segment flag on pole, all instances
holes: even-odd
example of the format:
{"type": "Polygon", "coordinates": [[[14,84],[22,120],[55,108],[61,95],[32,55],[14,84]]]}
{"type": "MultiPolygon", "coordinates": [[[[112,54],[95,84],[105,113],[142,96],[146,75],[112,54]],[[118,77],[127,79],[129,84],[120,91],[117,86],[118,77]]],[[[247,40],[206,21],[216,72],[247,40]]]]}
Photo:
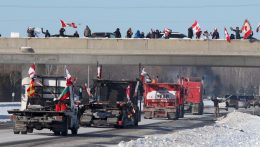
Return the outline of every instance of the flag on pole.
{"type": "Polygon", "coordinates": [[[130,97],[131,89],[131,85],[129,84],[126,89],[126,94],[128,101],[130,101],[130,97]]]}
{"type": "Polygon", "coordinates": [[[66,78],[66,84],[67,86],[71,86],[73,84],[72,79],[72,77],[67,68],[65,66],[66,78]]]}
{"type": "Polygon", "coordinates": [[[201,31],[201,29],[198,22],[197,21],[196,19],[195,21],[192,25],[192,28],[195,33],[195,34],[200,31],[201,31]]]}
{"type": "Polygon", "coordinates": [[[226,39],[229,43],[231,42],[230,35],[228,33],[226,28],[224,28],[224,31],[226,39]]]}
{"type": "Polygon", "coordinates": [[[137,96],[139,86],[140,82],[141,81],[137,81],[137,83],[135,87],[134,96],[137,96]]]}
{"type": "Polygon", "coordinates": [[[62,20],[60,20],[61,24],[61,27],[64,28],[68,26],[73,28],[77,28],[77,27],[76,23],[72,22],[73,23],[66,23],[62,20]]]}
{"type": "Polygon", "coordinates": [[[242,32],[244,33],[244,37],[242,38],[247,39],[252,33],[252,29],[250,24],[248,20],[246,19],[244,22],[243,26],[242,27],[242,32]]]}
{"type": "Polygon", "coordinates": [[[256,31],[257,32],[259,32],[260,26],[260,24],[258,24],[256,31]]]}
{"type": "Polygon", "coordinates": [[[29,77],[32,78],[35,76],[35,71],[36,67],[35,64],[32,64],[29,69],[28,72],[29,77]]]}
{"type": "Polygon", "coordinates": [[[147,73],[145,72],[145,68],[142,68],[141,74],[140,77],[141,82],[144,83],[145,81],[145,77],[147,73]]]}
{"type": "Polygon", "coordinates": [[[27,96],[30,97],[34,96],[35,94],[34,80],[35,79],[31,79],[29,86],[27,89],[27,96]]]}
{"type": "Polygon", "coordinates": [[[98,65],[97,68],[97,78],[100,79],[102,78],[102,65],[98,65]]]}
{"type": "Polygon", "coordinates": [[[70,97],[70,88],[69,87],[65,87],[61,94],[59,95],[58,100],[60,100],[61,101],[66,99],[70,97]]]}

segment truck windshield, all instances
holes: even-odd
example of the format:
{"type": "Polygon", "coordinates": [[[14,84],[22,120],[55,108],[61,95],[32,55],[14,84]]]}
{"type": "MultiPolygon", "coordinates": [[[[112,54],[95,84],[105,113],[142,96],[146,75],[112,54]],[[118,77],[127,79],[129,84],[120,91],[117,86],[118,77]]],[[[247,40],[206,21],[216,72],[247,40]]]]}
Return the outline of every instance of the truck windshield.
{"type": "Polygon", "coordinates": [[[112,102],[121,101],[125,101],[127,100],[126,95],[126,89],[128,85],[127,83],[102,83],[98,88],[97,86],[97,91],[96,95],[98,100],[101,101],[108,101],[112,102]]]}

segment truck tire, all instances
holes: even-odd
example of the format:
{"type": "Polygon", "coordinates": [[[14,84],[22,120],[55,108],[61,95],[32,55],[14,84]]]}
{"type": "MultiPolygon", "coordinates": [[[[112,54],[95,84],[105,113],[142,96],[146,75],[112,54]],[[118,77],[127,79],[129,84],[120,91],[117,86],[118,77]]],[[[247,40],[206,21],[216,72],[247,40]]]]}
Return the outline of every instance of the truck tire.
{"type": "Polygon", "coordinates": [[[60,131],[54,131],[54,135],[57,136],[61,135],[60,134],[60,131]]]}
{"type": "Polygon", "coordinates": [[[204,105],[202,101],[200,104],[199,102],[199,111],[198,115],[203,115],[204,105]]]}
{"type": "Polygon", "coordinates": [[[77,135],[78,133],[78,129],[75,128],[71,129],[72,136],[73,135],[77,135]]]}
{"type": "Polygon", "coordinates": [[[68,134],[68,129],[66,129],[62,131],[61,134],[63,136],[67,136],[68,134]]]}
{"type": "Polygon", "coordinates": [[[21,134],[27,134],[27,131],[21,131],[21,134]]]}
{"type": "Polygon", "coordinates": [[[13,130],[14,134],[19,134],[21,132],[19,131],[14,131],[13,130]]]}
{"type": "Polygon", "coordinates": [[[184,117],[184,105],[182,105],[180,106],[179,117],[182,118],[184,117]]]}
{"type": "Polygon", "coordinates": [[[27,128],[27,132],[29,133],[33,133],[33,128],[27,128]]]}

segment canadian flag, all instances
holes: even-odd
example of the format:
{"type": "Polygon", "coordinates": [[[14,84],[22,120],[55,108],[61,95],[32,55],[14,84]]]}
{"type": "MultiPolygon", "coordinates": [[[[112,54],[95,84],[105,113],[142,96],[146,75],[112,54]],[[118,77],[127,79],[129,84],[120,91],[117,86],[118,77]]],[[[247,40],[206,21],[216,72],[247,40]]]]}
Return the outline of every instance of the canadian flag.
{"type": "Polygon", "coordinates": [[[192,28],[195,33],[199,32],[200,30],[201,32],[201,29],[196,19],[195,21],[192,25],[192,28]]]}
{"type": "Polygon", "coordinates": [[[70,23],[66,23],[62,20],[60,20],[61,24],[61,27],[64,28],[68,26],[73,28],[77,28],[77,26],[74,22],[70,23]]]}
{"type": "Polygon", "coordinates": [[[230,35],[228,33],[226,28],[224,28],[224,31],[226,39],[229,43],[231,42],[230,35]]]}
{"type": "Polygon", "coordinates": [[[29,69],[28,72],[29,77],[32,78],[34,77],[36,72],[35,71],[36,67],[35,64],[32,64],[29,69]]]}
{"type": "Polygon", "coordinates": [[[66,80],[66,84],[67,86],[71,86],[73,84],[72,79],[72,77],[67,68],[65,66],[66,80]]]}
{"type": "Polygon", "coordinates": [[[260,26],[260,24],[258,24],[256,31],[257,32],[259,32],[260,26]]]}
{"type": "Polygon", "coordinates": [[[140,77],[141,82],[144,83],[145,81],[145,76],[148,74],[145,72],[145,68],[142,68],[141,74],[140,77]]]}
{"type": "Polygon", "coordinates": [[[248,20],[246,19],[242,27],[242,32],[244,33],[244,37],[242,38],[247,39],[252,33],[252,29],[250,24],[248,20]]]}
{"type": "Polygon", "coordinates": [[[126,94],[128,101],[130,100],[131,86],[132,85],[128,85],[126,89],[126,94]]]}

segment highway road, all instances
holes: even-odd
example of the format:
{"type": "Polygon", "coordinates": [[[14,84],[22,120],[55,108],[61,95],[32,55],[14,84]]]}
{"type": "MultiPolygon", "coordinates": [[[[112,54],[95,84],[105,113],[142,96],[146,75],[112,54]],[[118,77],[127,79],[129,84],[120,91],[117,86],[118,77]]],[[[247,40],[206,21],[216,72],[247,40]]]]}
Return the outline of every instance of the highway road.
{"type": "Polygon", "coordinates": [[[204,115],[191,115],[187,114],[184,118],[178,120],[156,119],[144,119],[140,122],[138,127],[133,127],[122,129],[111,128],[105,127],[95,127],[97,128],[89,127],[82,127],[80,128],[77,136],[68,135],[67,137],[61,136],[54,136],[52,132],[46,129],[41,131],[35,130],[34,133],[29,134],[25,135],[18,134],[18,135],[13,134],[12,128],[0,129],[0,146],[12,146],[21,147],[28,146],[43,147],[70,146],[108,146],[117,144],[121,141],[128,141],[130,140],[144,137],[145,135],[162,134],[170,133],[179,130],[195,128],[213,124],[215,119],[212,113],[213,108],[207,108],[204,115]]]}

